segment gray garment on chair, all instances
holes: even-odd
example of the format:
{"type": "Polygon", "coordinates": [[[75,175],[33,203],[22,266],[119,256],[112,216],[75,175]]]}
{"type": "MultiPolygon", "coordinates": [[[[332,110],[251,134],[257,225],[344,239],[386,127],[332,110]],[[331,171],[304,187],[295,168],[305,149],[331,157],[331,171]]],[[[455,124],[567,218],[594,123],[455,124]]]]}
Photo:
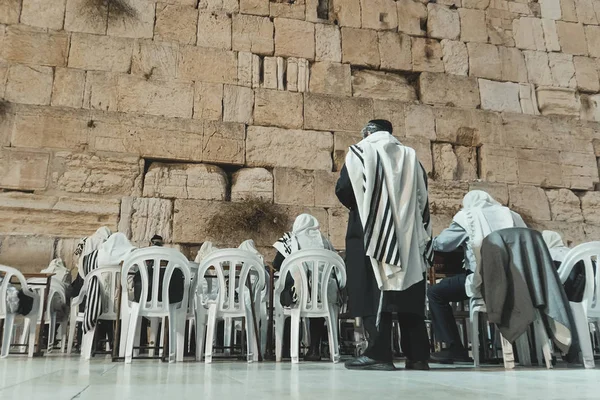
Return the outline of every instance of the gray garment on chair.
{"type": "MultiPolygon", "coordinates": [[[[510,228],[494,232],[484,239],[481,251],[482,257],[481,270],[483,280],[482,291],[490,322],[497,324],[503,336],[512,343],[526,331],[535,318],[538,309],[547,327],[553,327],[555,322],[565,326],[571,333],[572,342],[576,342],[575,326],[569,303],[548,250],[540,232],[525,228],[510,228]]],[[[551,328],[548,335],[564,352],[569,346],[558,341],[551,328]]]]}

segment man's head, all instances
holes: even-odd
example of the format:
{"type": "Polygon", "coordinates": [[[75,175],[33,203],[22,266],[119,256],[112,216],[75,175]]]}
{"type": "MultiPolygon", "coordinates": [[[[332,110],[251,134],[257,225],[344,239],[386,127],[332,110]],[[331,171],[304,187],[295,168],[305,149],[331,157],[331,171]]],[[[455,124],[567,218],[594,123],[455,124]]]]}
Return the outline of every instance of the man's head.
{"type": "Polygon", "coordinates": [[[150,242],[150,246],[157,246],[162,247],[164,243],[163,240],[162,236],[158,235],[154,235],[151,239],[150,242]]]}
{"type": "Polygon", "coordinates": [[[393,133],[393,129],[392,125],[389,121],[381,119],[375,119],[377,120],[372,120],[368,122],[366,126],[361,131],[363,138],[365,138],[371,134],[379,131],[383,131],[388,132],[391,134],[393,133]]]}

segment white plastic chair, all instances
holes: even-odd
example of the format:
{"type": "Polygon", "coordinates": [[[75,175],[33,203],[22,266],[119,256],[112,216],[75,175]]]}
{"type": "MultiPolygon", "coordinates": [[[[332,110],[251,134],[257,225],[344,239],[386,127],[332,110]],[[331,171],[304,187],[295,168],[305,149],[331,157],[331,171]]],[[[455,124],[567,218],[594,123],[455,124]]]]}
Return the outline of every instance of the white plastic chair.
{"type": "Polygon", "coordinates": [[[596,263],[598,268],[600,268],[600,242],[596,241],[579,245],[568,252],[558,271],[559,276],[563,284],[566,282],[574,267],[581,261],[585,264],[585,287],[583,297],[581,302],[569,302],[575,322],[583,360],[585,368],[594,368],[595,366],[592,343],[590,338],[589,329],[588,316],[595,320],[600,319],[600,271],[596,271],[595,276],[593,269],[593,259],[596,263]]]}
{"type": "Polygon", "coordinates": [[[246,320],[247,350],[247,362],[257,360],[260,349],[255,337],[252,312],[250,302],[254,303],[255,313],[258,317],[259,311],[256,306],[261,303],[260,297],[265,285],[264,265],[256,255],[248,251],[237,249],[222,249],[212,253],[203,260],[198,271],[197,285],[196,332],[196,359],[202,361],[202,347],[206,332],[205,363],[212,363],[214,336],[218,319],[232,319],[241,318],[246,320]],[[215,270],[218,290],[217,299],[206,302],[206,306],[202,306],[202,281],[206,273],[213,266],[215,270]],[[250,289],[247,285],[247,280],[250,276],[254,276],[254,280],[251,284],[254,292],[254,300],[250,295],[250,289]],[[235,272],[238,265],[242,265],[239,278],[235,272]],[[224,264],[228,264],[228,269],[224,268],[224,264]],[[226,283],[226,277],[230,278],[226,283]],[[236,277],[231,280],[232,275],[236,277]]]}
{"type": "Polygon", "coordinates": [[[125,346],[125,363],[131,363],[137,335],[138,341],[142,316],[151,319],[169,317],[169,362],[183,361],[184,350],[185,326],[190,286],[191,274],[188,259],[176,249],[157,247],[148,247],[133,252],[124,262],[121,276],[122,284],[122,303],[127,321],[123,320],[123,325],[127,324],[127,332],[125,346]],[[169,283],[176,269],[180,270],[183,276],[183,297],[181,302],[174,304],[169,304],[169,283]],[[139,304],[128,299],[127,278],[130,271],[139,271],[141,279],[141,292],[139,304]],[[149,294],[149,278],[147,262],[151,262],[153,270],[152,279],[152,292],[149,294]],[[160,283],[160,272],[163,268],[165,271],[162,286],[160,283]],[[166,266],[162,266],[161,262],[166,262],[166,266]]]}
{"type": "Polygon", "coordinates": [[[2,358],[7,357],[9,353],[13,332],[15,314],[8,312],[8,307],[6,298],[8,287],[12,278],[15,277],[18,281],[24,294],[29,297],[33,298],[33,303],[31,312],[24,318],[29,321],[28,357],[33,357],[35,345],[36,331],[36,324],[40,307],[40,296],[30,288],[21,272],[14,268],[2,265],[0,265],[0,272],[3,272],[3,279],[0,285],[0,320],[4,320],[4,326],[0,356],[2,358]]]}
{"type": "MultiPolygon", "coordinates": [[[[103,310],[98,320],[113,321],[117,320],[116,304],[115,303],[117,284],[121,270],[119,266],[103,266],[91,271],[86,276],[81,290],[78,296],[71,300],[69,333],[68,338],[67,354],[71,354],[75,335],[76,324],[84,321],[84,312],[79,312],[79,307],[85,300],[92,278],[96,277],[99,283],[100,296],[108,301],[102,302],[103,310]],[[109,275],[108,279],[104,278],[109,275]]],[[[83,336],[81,346],[81,357],[88,361],[91,357],[96,325],[83,336]]]]}
{"type": "Polygon", "coordinates": [[[291,317],[291,339],[290,350],[292,363],[299,363],[299,331],[301,318],[325,318],[328,326],[329,341],[331,360],[335,363],[339,362],[340,357],[338,339],[338,322],[339,308],[337,304],[331,303],[328,294],[330,280],[334,279],[332,275],[335,271],[340,289],[344,288],[346,283],[346,275],[345,264],[339,255],[333,251],[321,249],[309,249],[299,251],[287,257],[281,267],[280,277],[275,286],[274,294],[276,342],[276,360],[281,361],[282,357],[283,335],[285,318],[291,317]],[[280,298],[285,286],[286,274],[290,274],[301,281],[294,284],[301,289],[296,291],[297,302],[289,308],[284,308],[281,304],[280,298]],[[309,290],[308,271],[310,274],[312,294],[309,290]]]}

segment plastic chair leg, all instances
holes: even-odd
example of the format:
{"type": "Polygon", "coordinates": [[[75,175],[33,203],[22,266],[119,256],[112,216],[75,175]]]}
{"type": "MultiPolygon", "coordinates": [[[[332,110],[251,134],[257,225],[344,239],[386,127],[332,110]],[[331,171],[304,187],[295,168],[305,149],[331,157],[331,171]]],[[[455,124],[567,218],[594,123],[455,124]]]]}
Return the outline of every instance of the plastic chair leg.
{"type": "Polygon", "coordinates": [[[529,347],[528,333],[526,332],[517,339],[515,343],[517,347],[519,357],[521,365],[528,367],[532,366],[530,345],[529,347]]]}
{"type": "Polygon", "coordinates": [[[299,309],[292,309],[291,318],[290,351],[292,363],[299,363],[299,347],[300,343],[299,339],[300,321],[300,313],[299,309]]]}
{"type": "Polygon", "coordinates": [[[196,339],[196,361],[202,362],[204,343],[206,335],[207,323],[207,319],[206,312],[202,305],[200,305],[195,312],[196,319],[195,323],[196,339]],[[202,309],[199,308],[202,307],[202,309]]]}
{"type": "Polygon", "coordinates": [[[56,314],[52,313],[50,316],[49,326],[48,341],[47,351],[50,352],[53,350],[54,345],[56,338],[56,314]]]}
{"type": "Polygon", "coordinates": [[[186,316],[187,310],[182,305],[179,309],[175,309],[174,312],[176,315],[176,326],[175,324],[176,332],[176,362],[183,362],[184,358],[184,351],[186,346],[185,339],[186,316]]]}
{"type": "Polygon", "coordinates": [[[281,315],[277,315],[274,317],[275,321],[275,341],[276,347],[275,351],[276,355],[276,362],[282,362],[282,356],[283,340],[285,320],[285,316],[281,315]]]}
{"type": "Polygon", "coordinates": [[[176,309],[174,305],[169,305],[169,338],[168,349],[169,347],[168,360],[170,364],[176,361],[177,351],[177,344],[178,340],[177,335],[177,330],[179,316],[176,309]]]}
{"type": "Polygon", "coordinates": [[[472,312],[471,318],[472,354],[474,361],[474,366],[479,368],[480,364],[480,352],[479,346],[480,342],[479,325],[479,312],[472,312]]]}
{"type": "Polygon", "coordinates": [[[15,315],[13,314],[7,313],[5,318],[4,327],[4,331],[2,341],[2,346],[0,356],[1,358],[5,358],[9,355],[10,347],[12,336],[14,323],[14,319],[15,315]]]}
{"type": "Polygon", "coordinates": [[[121,325],[120,340],[119,357],[124,358],[126,351],[126,346],[128,335],[128,331],[130,323],[130,317],[128,308],[124,303],[128,300],[124,298],[121,308],[121,325]]]}
{"type": "Polygon", "coordinates": [[[538,360],[539,365],[542,365],[543,359],[548,370],[553,368],[552,361],[552,354],[550,342],[549,338],[545,329],[544,325],[538,312],[536,312],[537,316],[536,320],[534,322],[534,332],[536,345],[536,349],[538,360]]]}
{"type": "Polygon", "coordinates": [[[258,356],[255,352],[256,348],[256,340],[254,332],[254,327],[252,318],[252,314],[246,310],[246,315],[245,319],[246,325],[246,336],[247,358],[247,362],[251,362],[255,361],[255,355],[258,356]]]}
{"type": "Polygon", "coordinates": [[[34,354],[36,342],[36,330],[37,324],[34,322],[37,321],[37,316],[32,316],[29,327],[29,331],[28,352],[28,358],[32,358],[34,354]]]}
{"type": "Polygon", "coordinates": [[[581,354],[585,369],[595,368],[595,364],[593,350],[589,332],[589,326],[585,309],[584,308],[583,303],[578,303],[570,302],[570,304],[575,322],[578,337],[581,350],[581,354]]]}
{"type": "MultiPolygon", "coordinates": [[[[138,325],[140,325],[139,316],[139,303],[132,303],[131,308],[131,313],[129,316],[129,322],[127,332],[127,336],[125,348],[125,363],[129,365],[132,361],[133,356],[134,346],[136,339],[135,337],[138,330],[138,325]]],[[[138,338],[139,341],[139,335],[138,338]]]]}
{"type": "Polygon", "coordinates": [[[335,363],[338,363],[340,359],[339,345],[338,340],[339,336],[338,331],[338,311],[334,308],[330,308],[329,312],[329,316],[327,318],[328,329],[329,339],[329,345],[330,349],[331,361],[335,363]]]}
{"type": "Polygon", "coordinates": [[[504,363],[505,369],[513,369],[515,368],[515,364],[513,348],[512,344],[502,336],[501,337],[502,347],[504,363]]]}
{"type": "Polygon", "coordinates": [[[233,323],[231,318],[225,316],[224,321],[224,354],[228,356],[231,352],[231,339],[233,327],[233,323]]]}
{"type": "Polygon", "coordinates": [[[25,318],[24,321],[23,330],[21,334],[21,336],[18,343],[21,344],[28,344],[28,335],[29,329],[31,322],[29,318],[25,318]]]}
{"type": "Polygon", "coordinates": [[[81,348],[81,355],[82,359],[86,360],[90,360],[92,355],[95,332],[96,327],[95,325],[92,329],[83,335],[82,343],[81,348]]]}
{"type": "Polygon", "coordinates": [[[150,318],[150,328],[149,345],[151,346],[149,350],[149,356],[154,358],[155,354],[155,349],[158,332],[159,326],[159,320],[156,318],[150,318]]]}
{"type": "Polygon", "coordinates": [[[77,317],[78,311],[76,306],[72,306],[71,308],[69,324],[68,344],[67,347],[67,354],[71,354],[72,353],[72,349],[75,336],[77,321],[77,317]]]}
{"type": "Polygon", "coordinates": [[[208,311],[208,317],[207,330],[205,352],[205,363],[212,363],[212,356],[213,352],[214,338],[216,327],[216,305],[211,305],[208,311]]]}

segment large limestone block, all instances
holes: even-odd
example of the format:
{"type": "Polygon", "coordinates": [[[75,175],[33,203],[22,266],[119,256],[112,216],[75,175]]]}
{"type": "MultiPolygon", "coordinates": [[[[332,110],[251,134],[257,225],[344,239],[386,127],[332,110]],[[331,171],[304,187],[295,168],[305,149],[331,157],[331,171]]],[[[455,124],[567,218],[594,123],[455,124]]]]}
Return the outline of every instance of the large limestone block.
{"type": "Polygon", "coordinates": [[[269,16],[270,10],[269,4],[269,0],[240,0],[239,9],[242,14],[249,14],[258,15],[269,16]]]}
{"type": "Polygon", "coordinates": [[[237,14],[233,16],[232,37],[232,46],[233,50],[251,52],[257,54],[272,55],[274,51],[274,24],[269,18],[250,15],[237,14]]]}
{"type": "Polygon", "coordinates": [[[334,132],[334,150],[333,154],[334,162],[334,171],[340,171],[344,165],[346,156],[350,146],[355,144],[361,141],[363,136],[358,132],[334,132]]]}
{"type": "Polygon", "coordinates": [[[483,79],[479,79],[479,88],[481,96],[481,109],[502,112],[521,113],[520,92],[520,88],[519,84],[508,82],[496,82],[483,79]]]}
{"type": "Polygon", "coordinates": [[[581,198],[581,205],[584,218],[586,223],[596,225],[600,225],[600,192],[586,192],[581,198]]]}
{"type": "Polygon", "coordinates": [[[419,78],[419,90],[421,101],[427,104],[452,106],[462,108],[477,108],[480,104],[480,95],[477,80],[473,78],[432,73],[422,73],[419,78]]]}
{"type": "Polygon", "coordinates": [[[457,175],[458,161],[451,144],[435,143],[433,145],[433,159],[435,176],[436,180],[447,180],[451,181],[456,180],[457,175]]]}
{"type": "Polygon", "coordinates": [[[293,57],[304,58],[310,60],[314,60],[315,56],[315,24],[305,21],[301,21],[292,19],[276,18],[274,22],[275,28],[275,54],[284,57],[293,57]]]}
{"type": "Polygon", "coordinates": [[[463,42],[477,42],[486,43],[488,40],[488,34],[484,11],[475,9],[463,8],[459,9],[460,19],[460,40],[463,42]]]}
{"type": "Polygon", "coordinates": [[[369,120],[373,118],[373,103],[371,99],[357,98],[349,98],[345,97],[316,94],[305,94],[304,111],[304,125],[305,129],[325,130],[332,131],[338,130],[343,131],[360,131],[369,120]]]}
{"type": "Polygon", "coordinates": [[[548,199],[545,192],[540,188],[533,186],[509,186],[509,190],[510,208],[521,215],[525,220],[546,221],[551,220],[551,214],[548,199]]]}
{"type": "Polygon", "coordinates": [[[264,168],[243,168],[233,174],[231,192],[231,201],[242,201],[250,199],[261,199],[272,203],[274,196],[274,181],[273,174],[268,170],[264,168]]]}
{"type": "Polygon", "coordinates": [[[118,111],[129,113],[128,112],[172,117],[191,118],[194,99],[194,93],[192,83],[181,81],[166,81],[148,80],[128,75],[121,75],[118,79],[118,111]]]}
{"type": "Polygon", "coordinates": [[[12,192],[7,193],[0,193],[0,233],[7,234],[47,235],[63,237],[81,237],[90,235],[101,226],[106,226],[112,230],[116,230],[119,217],[119,200],[103,200],[88,198],[79,198],[44,196],[12,192]]]}
{"type": "MultiPolygon", "coordinates": [[[[306,9],[307,5],[305,0],[299,0],[292,2],[279,0],[274,2],[272,0],[270,3],[270,16],[273,18],[286,18],[303,20],[305,19],[312,22],[316,22],[306,15],[306,9]]],[[[317,19],[316,12],[316,7],[314,13],[314,18],[317,19]]]]}
{"type": "Polygon", "coordinates": [[[277,126],[285,128],[296,129],[302,128],[303,122],[303,95],[299,93],[261,89],[255,92],[254,119],[255,124],[266,126],[277,126]]]}
{"type": "Polygon", "coordinates": [[[463,181],[470,181],[478,179],[478,156],[477,151],[475,147],[457,146],[454,149],[457,159],[458,164],[457,167],[457,179],[463,181]]]}
{"type": "Polygon", "coordinates": [[[481,179],[488,182],[507,183],[518,183],[519,179],[518,174],[519,170],[517,157],[514,150],[510,148],[494,145],[483,145],[480,151],[480,173],[481,179]]]}
{"type": "Polygon", "coordinates": [[[576,9],[579,22],[588,25],[598,25],[599,21],[597,14],[600,9],[597,3],[593,0],[575,0],[576,9]]]}
{"type": "Polygon", "coordinates": [[[7,147],[0,150],[0,188],[5,189],[30,190],[40,190],[46,187],[50,154],[44,151],[30,151],[7,147]]]}
{"type": "Polygon", "coordinates": [[[315,57],[316,61],[341,62],[342,58],[341,41],[341,32],[339,27],[335,25],[321,24],[315,24],[315,47],[316,55],[315,57]]]}
{"type": "Polygon", "coordinates": [[[147,79],[174,79],[177,75],[177,67],[179,51],[179,45],[175,43],[162,42],[146,40],[137,40],[134,48],[131,69],[131,73],[135,75],[142,75],[147,79]]]}
{"type": "Polygon", "coordinates": [[[588,55],[588,48],[583,25],[579,24],[559,21],[557,23],[557,29],[559,37],[559,41],[563,52],[575,55],[588,55]]]}
{"type": "Polygon", "coordinates": [[[16,103],[43,105],[49,105],[51,100],[53,77],[53,70],[51,67],[39,66],[16,65],[9,66],[5,95],[6,100],[16,103]]]}
{"type": "Polygon", "coordinates": [[[241,86],[225,85],[223,92],[223,121],[230,122],[236,122],[248,124],[252,124],[253,120],[254,100],[254,91],[250,88],[241,86]]]}
{"type": "MultiPolygon", "coordinates": [[[[420,105],[411,105],[406,107],[404,124],[396,122],[392,112],[391,118],[386,118],[394,124],[394,132],[397,136],[400,129],[404,125],[406,137],[410,138],[414,137],[422,138],[433,141],[436,141],[436,130],[434,113],[432,107],[420,105]]],[[[397,105],[399,103],[392,103],[397,105]]]]}
{"type": "Polygon", "coordinates": [[[278,128],[257,127],[248,127],[246,143],[246,158],[248,166],[261,166],[265,167],[272,166],[306,169],[316,169],[331,170],[332,166],[331,154],[333,147],[333,135],[328,132],[305,131],[299,130],[286,130],[278,128]]]}
{"type": "Polygon", "coordinates": [[[338,20],[339,26],[344,27],[361,28],[361,5],[360,0],[332,0],[332,5],[331,9],[332,13],[332,17],[338,20]]]}
{"type": "Polygon", "coordinates": [[[91,33],[103,35],[107,33],[108,15],[108,3],[89,3],[88,0],[66,0],[66,11],[64,25],[66,31],[74,32],[91,33]]]}
{"type": "Polygon", "coordinates": [[[441,40],[444,68],[447,74],[461,75],[465,76],[468,75],[469,69],[469,58],[466,44],[459,41],[445,40],[441,40]]]}
{"type": "MultiPolygon", "coordinates": [[[[486,18],[487,30],[490,44],[499,45],[510,47],[515,47],[516,44],[515,33],[512,26],[514,15],[509,13],[510,16],[508,20],[500,18],[492,18],[491,14],[493,10],[489,10],[487,20],[486,18]]],[[[496,12],[505,13],[505,11],[499,10],[496,12]]]]}
{"type": "Polygon", "coordinates": [[[194,118],[204,120],[221,120],[223,115],[223,99],[224,91],[223,84],[215,83],[196,82],[195,85],[194,112],[194,118]]]}
{"type": "Polygon", "coordinates": [[[559,156],[558,152],[554,150],[532,149],[517,149],[516,154],[518,159],[519,177],[519,182],[523,184],[528,184],[545,187],[558,187],[562,186],[562,171],[561,166],[558,162],[559,156]]]}
{"type": "Polygon", "coordinates": [[[85,71],[66,68],[56,68],[55,71],[51,102],[52,106],[59,106],[75,108],[81,108],[83,104],[83,100],[85,85],[85,71]]]}
{"type": "Polygon", "coordinates": [[[597,62],[597,60],[587,57],[576,56],[573,61],[575,68],[577,84],[577,88],[581,91],[590,92],[596,92],[600,91],[600,79],[598,73],[598,67],[600,66],[597,62]]]}
{"type": "Polygon", "coordinates": [[[23,0],[20,21],[23,24],[41,28],[47,28],[55,30],[62,30],[65,16],[65,0],[23,0]]]}
{"type": "Polygon", "coordinates": [[[576,8],[575,0],[560,0],[560,5],[562,17],[559,19],[569,22],[578,22],[578,18],[576,8]]]}
{"type": "Polygon", "coordinates": [[[524,55],[523,55],[522,51],[516,48],[502,47],[498,48],[501,63],[502,75],[502,80],[513,82],[528,83],[528,73],[524,55]]]}
{"type": "Polygon", "coordinates": [[[354,65],[359,65],[378,68],[380,63],[377,31],[348,28],[341,28],[342,38],[342,61],[345,63],[350,63],[354,65]]]}
{"type": "Polygon", "coordinates": [[[419,1],[415,0],[397,0],[398,22],[398,30],[407,34],[414,36],[423,36],[427,33],[422,29],[426,26],[428,13],[426,5],[419,1]]]}
{"type": "Polygon", "coordinates": [[[548,86],[552,85],[552,76],[549,64],[548,54],[546,52],[538,51],[524,51],[525,58],[528,72],[529,82],[538,85],[546,85],[548,86]]]}
{"type": "Polygon", "coordinates": [[[216,166],[205,164],[168,164],[155,162],[151,164],[149,169],[144,176],[144,188],[143,193],[144,197],[171,198],[197,199],[210,200],[225,200],[227,192],[227,176],[223,170],[216,166]]]}
{"type": "Polygon", "coordinates": [[[500,80],[502,79],[502,65],[499,50],[496,46],[488,44],[476,43],[468,43],[467,46],[469,57],[469,75],[481,78],[500,80]]]}
{"type": "Polygon", "coordinates": [[[559,53],[551,53],[548,55],[549,59],[549,65],[551,70],[553,86],[575,88],[577,84],[575,67],[572,55],[559,53]]]}
{"type": "Polygon", "coordinates": [[[362,27],[363,29],[386,30],[395,30],[398,26],[398,16],[396,2],[393,0],[361,0],[361,13],[362,27]]]}
{"type": "Polygon", "coordinates": [[[483,144],[491,144],[504,145],[504,140],[503,123],[498,114],[490,112],[486,112],[475,110],[465,110],[453,108],[437,108],[435,111],[435,131],[437,140],[465,146],[480,146],[483,144]]]}
{"type": "Polygon", "coordinates": [[[19,26],[10,26],[6,28],[6,32],[1,43],[4,43],[0,49],[0,59],[19,63],[50,66],[66,66],[69,44],[69,36],[62,32],[56,32],[50,33],[43,30],[36,29],[19,26]]]}
{"type": "MultiPolygon", "coordinates": [[[[200,22],[197,16],[198,11],[194,8],[189,6],[158,3],[156,10],[156,19],[154,31],[154,39],[159,41],[176,42],[184,44],[196,44],[196,27],[198,22],[205,24],[204,27],[209,26],[214,30],[221,25],[213,24],[209,24],[210,21],[200,18],[200,22]]],[[[229,37],[231,37],[231,30],[229,30],[229,37]]],[[[214,20],[219,19],[216,15],[214,20]]],[[[198,45],[206,46],[203,43],[198,45]]]]}
{"type": "Polygon", "coordinates": [[[3,0],[0,4],[0,23],[5,24],[16,24],[19,22],[19,18],[21,10],[21,0],[3,0]]]}
{"type": "Polygon", "coordinates": [[[521,105],[522,112],[525,114],[534,115],[540,115],[539,110],[535,88],[535,85],[531,84],[520,84],[520,93],[519,93],[521,105]]]}
{"type": "MultiPolygon", "coordinates": [[[[18,235],[20,236],[8,236],[0,237],[0,264],[19,269],[23,273],[37,273],[46,268],[54,257],[54,238],[41,236],[18,235]]],[[[70,265],[67,268],[74,266],[70,265]]]]}
{"type": "Polygon", "coordinates": [[[588,48],[590,56],[598,58],[600,55],[600,26],[589,25],[585,27],[585,31],[588,48]]]}
{"type": "Polygon", "coordinates": [[[544,37],[544,33],[541,19],[526,17],[522,17],[518,19],[513,20],[513,29],[516,46],[520,49],[546,51],[546,45],[544,37]]]}
{"type": "Polygon", "coordinates": [[[336,183],[339,177],[339,173],[329,171],[318,170],[314,171],[315,187],[314,205],[318,207],[334,207],[340,204],[335,192],[336,183]]]}
{"type": "Polygon", "coordinates": [[[430,181],[428,193],[429,191],[430,213],[436,215],[455,215],[462,207],[462,201],[464,197],[469,191],[469,187],[467,183],[458,182],[430,181]]]}
{"type": "Polygon", "coordinates": [[[543,18],[548,18],[554,20],[560,20],[562,15],[561,8],[561,0],[540,0],[541,10],[541,14],[543,18]]]}
{"type": "MultiPolygon", "coordinates": [[[[600,95],[589,95],[583,94],[580,96],[581,106],[581,119],[592,121],[600,122],[600,95]]],[[[599,155],[598,151],[596,151],[596,155],[599,155]]]]}
{"type": "Polygon", "coordinates": [[[73,33],[71,39],[68,66],[73,68],[119,72],[128,72],[130,68],[133,52],[133,47],[134,41],[130,39],[86,34],[80,33],[73,33]]]}
{"type": "Polygon", "coordinates": [[[460,17],[458,12],[440,4],[432,3],[427,4],[428,9],[427,30],[428,36],[433,38],[454,40],[459,38],[461,31],[460,17]]]}
{"type": "Polygon", "coordinates": [[[143,165],[137,156],[121,156],[117,154],[56,152],[53,157],[50,187],[48,193],[82,193],[113,197],[128,196],[140,194],[142,181],[143,165]]]}
{"type": "Polygon", "coordinates": [[[275,168],[273,172],[274,180],[274,201],[278,204],[309,206],[315,206],[315,179],[314,172],[310,170],[304,170],[288,168],[275,168]]]}
{"type": "Polygon", "coordinates": [[[344,208],[328,208],[329,222],[329,239],[334,247],[334,248],[339,249],[346,249],[346,241],[345,241],[348,222],[349,214],[348,210],[344,208]]]}
{"type": "Polygon", "coordinates": [[[118,98],[118,74],[110,72],[98,71],[88,71],[86,74],[86,79],[84,93],[83,108],[108,111],[117,111],[118,106],[117,102],[118,98]]]}
{"type": "Polygon", "coordinates": [[[559,161],[562,168],[562,172],[563,186],[575,190],[592,190],[599,181],[598,172],[598,165],[594,153],[588,153],[570,152],[566,151],[560,153],[559,161]]]}
{"type": "Polygon", "coordinates": [[[310,81],[309,86],[310,92],[337,95],[352,96],[351,66],[349,64],[345,64],[325,62],[317,62],[312,65],[310,71],[310,81]]]}
{"type": "Polygon", "coordinates": [[[187,80],[201,81],[204,82],[234,84],[237,82],[237,58],[236,53],[230,51],[192,46],[182,46],[179,61],[179,78],[187,80]]]}
{"type": "Polygon", "coordinates": [[[173,236],[173,204],[171,200],[155,198],[125,197],[121,201],[120,216],[118,230],[128,236],[132,242],[139,242],[148,243],[154,235],[160,235],[166,243],[171,243],[173,236]]]}
{"type": "Polygon", "coordinates": [[[503,183],[493,183],[478,181],[469,183],[469,191],[477,190],[481,190],[487,193],[493,197],[497,201],[503,205],[508,205],[509,197],[508,185],[503,183]]]}
{"type": "Polygon", "coordinates": [[[539,87],[537,90],[537,97],[540,111],[542,115],[554,115],[579,116],[581,107],[579,97],[576,91],[572,89],[547,87],[539,87]]]}
{"type": "Polygon", "coordinates": [[[559,190],[551,190],[546,192],[549,202],[552,215],[552,220],[556,221],[575,222],[584,222],[582,211],[580,198],[571,191],[567,189],[561,189],[559,190]]]}
{"type": "Polygon", "coordinates": [[[556,21],[548,19],[543,19],[542,22],[544,33],[545,40],[546,44],[546,49],[549,51],[557,51],[557,52],[561,50],[560,43],[556,26],[556,21]]]}
{"type": "Polygon", "coordinates": [[[353,95],[357,97],[365,97],[383,100],[398,100],[407,102],[411,102],[417,100],[415,89],[404,76],[389,73],[376,71],[362,70],[355,70],[352,74],[352,87],[353,95]]]}
{"type": "Polygon", "coordinates": [[[381,68],[388,70],[395,70],[412,71],[412,46],[411,37],[405,34],[390,31],[378,32],[379,48],[379,52],[381,63],[381,68]]]}
{"type": "Polygon", "coordinates": [[[153,34],[156,11],[155,3],[144,0],[128,0],[129,4],[134,11],[134,17],[114,18],[109,18],[107,31],[108,35],[132,38],[152,38],[153,34]]]}
{"type": "Polygon", "coordinates": [[[444,72],[443,54],[440,42],[434,39],[424,38],[412,38],[412,47],[413,69],[415,71],[440,72],[444,72]]]}
{"type": "Polygon", "coordinates": [[[232,122],[204,121],[204,132],[202,145],[203,149],[203,160],[207,162],[228,164],[239,165],[243,165],[245,161],[245,125],[232,122]]]}

